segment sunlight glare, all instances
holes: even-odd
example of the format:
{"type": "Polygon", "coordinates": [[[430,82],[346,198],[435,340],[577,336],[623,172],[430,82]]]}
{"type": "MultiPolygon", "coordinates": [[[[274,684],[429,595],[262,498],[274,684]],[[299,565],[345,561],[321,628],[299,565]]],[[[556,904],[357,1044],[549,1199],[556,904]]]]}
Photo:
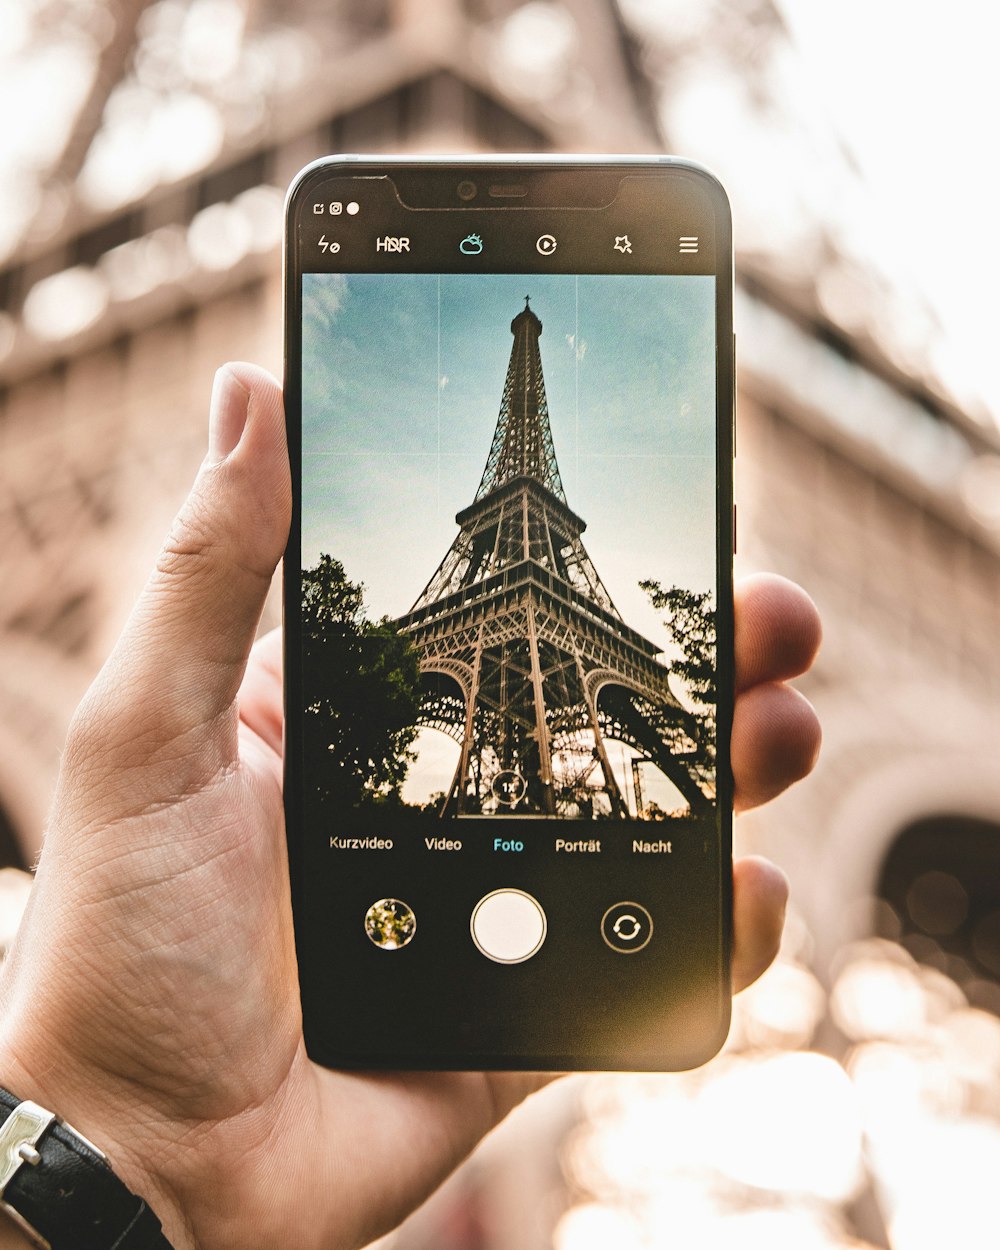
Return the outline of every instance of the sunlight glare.
{"type": "Polygon", "coordinates": [[[733,1001],[734,1014],[740,1017],[741,1034],[747,1044],[760,1047],[780,1047],[794,1049],[808,1045],[826,1010],[826,994],[817,978],[802,965],[786,961],[776,963],[756,982],[733,1001]]]}
{"type": "Polygon", "coordinates": [[[900,963],[873,957],[862,957],[850,962],[839,975],[831,993],[831,1014],[844,1033],[852,1039],[885,1038],[899,1039],[919,1036],[924,1030],[927,1019],[927,1001],[916,970],[900,963]]]}
{"type": "Polygon", "coordinates": [[[963,1106],[963,1091],[960,1075],[951,1064],[942,1061],[941,1052],[931,1044],[908,1046],[884,1042],[866,1042],[853,1050],[846,1060],[846,1067],[854,1086],[866,1131],[884,1140],[907,1140],[929,1116],[936,1114],[960,1114],[963,1106]]]}
{"type": "Polygon", "coordinates": [[[0,77],[0,114],[7,120],[0,134],[0,168],[44,169],[58,157],[77,112],[92,81],[96,63],[93,49],[85,40],[41,42],[7,63],[0,77]]]}
{"type": "Polygon", "coordinates": [[[136,199],[160,183],[176,180],[198,171],[218,155],[224,136],[222,119],[217,108],[205,98],[189,92],[177,92],[163,99],[144,89],[128,85],[117,90],[110,103],[105,125],[94,141],[80,177],[81,193],[94,208],[110,209],[136,199]]]}
{"type": "Polygon", "coordinates": [[[890,1210],[889,1229],[893,1250],[939,1250],[943,1247],[976,1247],[996,1244],[990,1229],[996,1230],[996,1179],[1000,1172],[1000,1128],[993,1122],[968,1118],[958,1123],[939,1121],[928,1124],[924,1133],[896,1143],[898,1149],[892,1152],[875,1147],[883,1190],[890,1210]]]}
{"type": "Polygon", "coordinates": [[[187,234],[188,244],[192,257],[197,264],[211,271],[219,271],[229,269],[245,257],[251,249],[253,238],[252,226],[247,216],[233,204],[219,203],[208,206],[193,218],[187,234]]]}
{"type": "Polygon", "coordinates": [[[855,1192],[861,1180],[861,1129],[855,1094],[847,1075],[834,1060],[816,1053],[798,1052],[742,1061],[705,1086],[697,1100],[697,1119],[704,1149],[723,1173],[742,1183],[764,1189],[812,1194],[830,1201],[845,1201],[855,1192]]]}
{"type": "Polygon", "coordinates": [[[593,1203],[571,1208],[562,1216],[554,1232],[553,1241],[554,1250],[608,1250],[613,1247],[617,1250],[640,1250],[647,1244],[636,1221],[624,1210],[593,1203]]]}
{"type": "Polygon", "coordinates": [[[498,55],[503,62],[520,77],[535,80],[537,93],[550,93],[545,87],[545,78],[562,74],[576,49],[578,42],[578,32],[574,19],[564,6],[545,0],[530,0],[515,10],[503,24],[497,46],[498,55]]]}
{"type": "Polygon", "coordinates": [[[84,266],[77,266],[41,280],[30,291],[25,301],[23,314],[26,327],[39,339],[56,340],[70,337],[86,329],[100,318],[107,306],[109,295],[107,283],[96,270],[84,266]]]}
{"type": "Polygon", "coordinates": [[[180,62],[185,73],[193,82],[218,83],[230,76],[238,66],[244,31],[245,17],[242,5],[233,0],[192,0],[181,31],[180,62]]]}
{"type": "Polygon", "coordinates": [[[125,301],[138,298],[163,285],[182,278],[192,266],[183,230],[177,226],[168,226],[114,248],[101,258],[98,266],[108,282],[112,298],[125,301]]]}

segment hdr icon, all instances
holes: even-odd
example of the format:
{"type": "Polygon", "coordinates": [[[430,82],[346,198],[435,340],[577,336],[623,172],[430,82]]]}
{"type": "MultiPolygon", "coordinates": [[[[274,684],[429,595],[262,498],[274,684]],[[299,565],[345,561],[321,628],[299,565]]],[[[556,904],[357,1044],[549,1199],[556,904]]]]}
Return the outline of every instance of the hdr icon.
{"type": "Polygon", "coordinates": [[[410,248],[410,241],[409,237],[401,237],[385,236],[376,240],[376,252],[409,252],[410,248]]]}

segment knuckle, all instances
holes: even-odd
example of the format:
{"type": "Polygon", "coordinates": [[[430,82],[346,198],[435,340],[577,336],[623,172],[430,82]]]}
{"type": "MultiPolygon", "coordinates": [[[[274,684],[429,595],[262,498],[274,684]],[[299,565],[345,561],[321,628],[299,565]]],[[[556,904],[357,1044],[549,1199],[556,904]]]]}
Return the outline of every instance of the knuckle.
{"type": "Polygon", "coordinates": [[[211,565],[223,544],[222,537],[212,524],[207,510],[201,503],[197,496],[193,495],[172,523],[158,556],[154,570],[154,578],[170,583],[189,580],[211,565]]]}
{"type": "Polygon", "coordinates": [[[106,757],[114,729],[114,716],[99,686],[100,679],[86,694],[71,718],[64,743],[61,765],[63,775],[76,776],[92,771],[102,757],[106,757]]]}

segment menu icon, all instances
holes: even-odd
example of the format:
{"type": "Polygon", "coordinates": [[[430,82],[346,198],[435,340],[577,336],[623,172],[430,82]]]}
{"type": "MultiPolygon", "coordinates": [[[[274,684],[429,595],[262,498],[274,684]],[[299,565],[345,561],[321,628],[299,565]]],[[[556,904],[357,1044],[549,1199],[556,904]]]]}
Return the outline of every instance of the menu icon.
{"type": "Polygon", "coordinates": [[[699,247],[699,236],[679,236],[679,250],[681,254],[694,254],[698,253],[699,247]]]}

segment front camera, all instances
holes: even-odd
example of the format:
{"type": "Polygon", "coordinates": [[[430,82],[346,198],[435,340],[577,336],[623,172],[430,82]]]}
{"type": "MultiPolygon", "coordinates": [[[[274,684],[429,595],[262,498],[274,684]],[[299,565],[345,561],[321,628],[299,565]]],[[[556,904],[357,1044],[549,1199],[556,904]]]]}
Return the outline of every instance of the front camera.
{"type": "Polygon", "coordinates": [[[458,197],[464,201],[469,201],[475,198],[477,194],[477,185],[472,180],[462,180],[457,186],[456,190],[458,197]]]}

